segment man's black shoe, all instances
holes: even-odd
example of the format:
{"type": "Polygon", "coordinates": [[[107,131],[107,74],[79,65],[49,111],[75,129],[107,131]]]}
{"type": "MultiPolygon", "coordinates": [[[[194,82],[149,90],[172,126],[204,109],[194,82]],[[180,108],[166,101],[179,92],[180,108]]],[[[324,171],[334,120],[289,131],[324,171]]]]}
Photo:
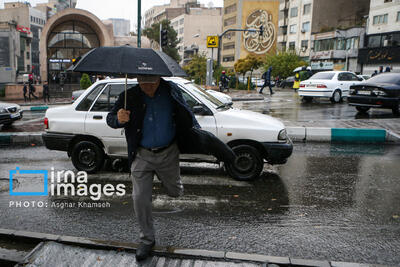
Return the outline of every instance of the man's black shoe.
{"type": "Polygon", "coordinates": [[[148,244],[140,243],[138,249],[136,251],[136,260],[139,261],[145,260],[150,254],[151,251],[155,244],[155,242],[150,243],[152,244],[148,244]]]}

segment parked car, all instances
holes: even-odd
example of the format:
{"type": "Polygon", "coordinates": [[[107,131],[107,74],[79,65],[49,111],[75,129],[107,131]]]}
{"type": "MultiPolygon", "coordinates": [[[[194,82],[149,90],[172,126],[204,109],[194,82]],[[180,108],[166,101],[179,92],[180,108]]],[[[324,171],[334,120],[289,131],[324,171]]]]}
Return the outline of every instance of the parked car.
{"type": "Polygon", "coordinates": [[[367,80],[372,77],[369,75],[363,75],[359,74],[361,75],[357,75],[357,77],[362,78],[363,80],[367,80]]]}
{"type": "Polygon", "coordinates": [[[294,76],[290,76],[288,77],[282,81],[281,82],[279,85],[279,87],[284,88],[293,88],[293,86],[295,78],[294,76]]]}
{"type": "Polygon", "coordinates": [[[0,125],[10,126],[14,121],[22,119],[23,115],[23,112],[18,104],[4,102],[0,102],[0,125]]]}
{"type": "Polygon", "coordinates": [[[252,83],[256,85],[256,87],[262,87],[264,83],[264,79],[253,77],[251,80],[252,83]]]}
{"type": "Polygon", "coordinates": [[[336,103],[341,102],[343,98],[348,96],[350,88],[350,86],[359,84],[363,79],[356,76],[353,72],[343,71],[323,71],[317,73],[313,75],[307,80],[300,82],[300,87],[298,91],[298,95],[302,97],[304,101],[309,102],[315,97],[329,98],[332,103],[336,103]]]}
{"type": "Polygon", "coordinates": [[[371,78],[357,85],[350,86],[350,94],[348,100],[349,105],[354,106],[360,112],[365,113],[371,108],[379,108],[392,109],[393,114],[399,114],[400,96],[400,73],[382,73],[371,78]]]}
{"type": "MultiPolygon", "coordinates": [[[[186,79],[176,78],[163,78],[178,85],[187,104],[193,111],[202,128],[212,133],[228,145],[235,151],[237,158],[234,164],[225,166],[228,173],[234,178],[240,180],[248,180],[258,177],[263,170],[264,160],[270,164],[284,164],[292,152],[293,147],[291,141],[287,135],[284,124],[277,119],[255,112],[235,109],[223,103],[202,88],[186,79]]],[[[66,151],[71,158],[74,165],[78,170],[82,170],[92,173],[98,171],[103,165],[105,158],[116,159],[127,157],[127,146],[124,134],[124,129],[113,129],[106,124],[106,117],[116,101],[119,95],[124,89],[124,79],[110,79],[98,81],[90,87],[72,104],[48,109],[45,115],[45,132],[42,136],[47,149],[66,151]]],[[[137,80],[133,79],[128,81],[130,86],[136,84],[137,80]]]]}

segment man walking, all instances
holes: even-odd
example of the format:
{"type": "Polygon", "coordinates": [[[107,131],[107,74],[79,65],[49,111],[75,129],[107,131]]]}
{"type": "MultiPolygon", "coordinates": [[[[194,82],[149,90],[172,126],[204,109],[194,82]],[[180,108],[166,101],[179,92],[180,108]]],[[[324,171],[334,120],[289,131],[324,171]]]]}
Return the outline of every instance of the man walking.
{"type": "Polygon", "coordinates": [[[259,92],[261,95],[263,90],[266,86],[268,86],[270,91],[270,95],[272,95],[275,93],[272,90],[271,77],[272,67],[270,66],[266,72],[262,75],[263,80],[264,78],[264,83],[262,87],[259,92]]]}
{"type": "Polygon", "coordinates": [[[49,90],[48,82],[46,81],[44,81],[43,88],[43,99],[46,104],[46,98],[49,104],[50,103],[50,99],[49,90]]]}
{"type": "Polygon", "coordinates": [[[26,97],[27,91],[27,86],[25,82],[24,82],[23,86],[23,90],[24,102],[27,102],[27,95],[26,97]]]}
{"type": "Polygon", "coordinates": [[[29,84],[29,101],[31,101],[31,96],[32,96],[36,99],[38,99],[38,97],[34,94],[35,90],[35,88],[33,84],[29,84]]]}

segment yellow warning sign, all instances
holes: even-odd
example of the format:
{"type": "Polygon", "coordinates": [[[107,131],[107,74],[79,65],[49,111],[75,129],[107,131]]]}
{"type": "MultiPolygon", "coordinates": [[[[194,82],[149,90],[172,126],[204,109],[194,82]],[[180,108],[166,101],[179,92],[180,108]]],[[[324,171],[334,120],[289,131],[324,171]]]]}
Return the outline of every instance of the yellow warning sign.
{"type": "Polygon", "coordinates": [[[210,48],[217,48],[219,44],[218,43],[218,36],[207,36],[207,47],[210,48]]]}

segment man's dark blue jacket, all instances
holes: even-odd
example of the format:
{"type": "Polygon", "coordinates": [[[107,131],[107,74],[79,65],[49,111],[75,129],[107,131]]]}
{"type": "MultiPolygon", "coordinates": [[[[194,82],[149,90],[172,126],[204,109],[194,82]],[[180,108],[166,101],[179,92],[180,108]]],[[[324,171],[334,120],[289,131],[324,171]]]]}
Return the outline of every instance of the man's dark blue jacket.
{"type": "MultiPolygon", "coordinates": [[[[235,158],[234,152],[225,144],[212,134],[206,131],[201,130],[200,127],[191,110],[187,105],[182,95],[181,90],[175,83],[165,81],[161,78],[160,87],[161,90],[168,90],[173,98],[174,110],[174,118],[176,126],[176,138],[180,152],[187,154],[211,154],[221,161],[227,162],[233,162],[235,158]]],[[[127,90],[127,105],[126,109],[130,111],[130,121],[124,124],[119,123],[117,117],[118,110],[124,107],[125,91],[120,94],[114,106],[107,116],[107,124],[113,128],[125,128],[125,132],[128,148],[129,167],[135,157],[138,146],[142,137],[142,126],[146,108],[143,97],[143,93],[138,85],[127,90]]]]}

